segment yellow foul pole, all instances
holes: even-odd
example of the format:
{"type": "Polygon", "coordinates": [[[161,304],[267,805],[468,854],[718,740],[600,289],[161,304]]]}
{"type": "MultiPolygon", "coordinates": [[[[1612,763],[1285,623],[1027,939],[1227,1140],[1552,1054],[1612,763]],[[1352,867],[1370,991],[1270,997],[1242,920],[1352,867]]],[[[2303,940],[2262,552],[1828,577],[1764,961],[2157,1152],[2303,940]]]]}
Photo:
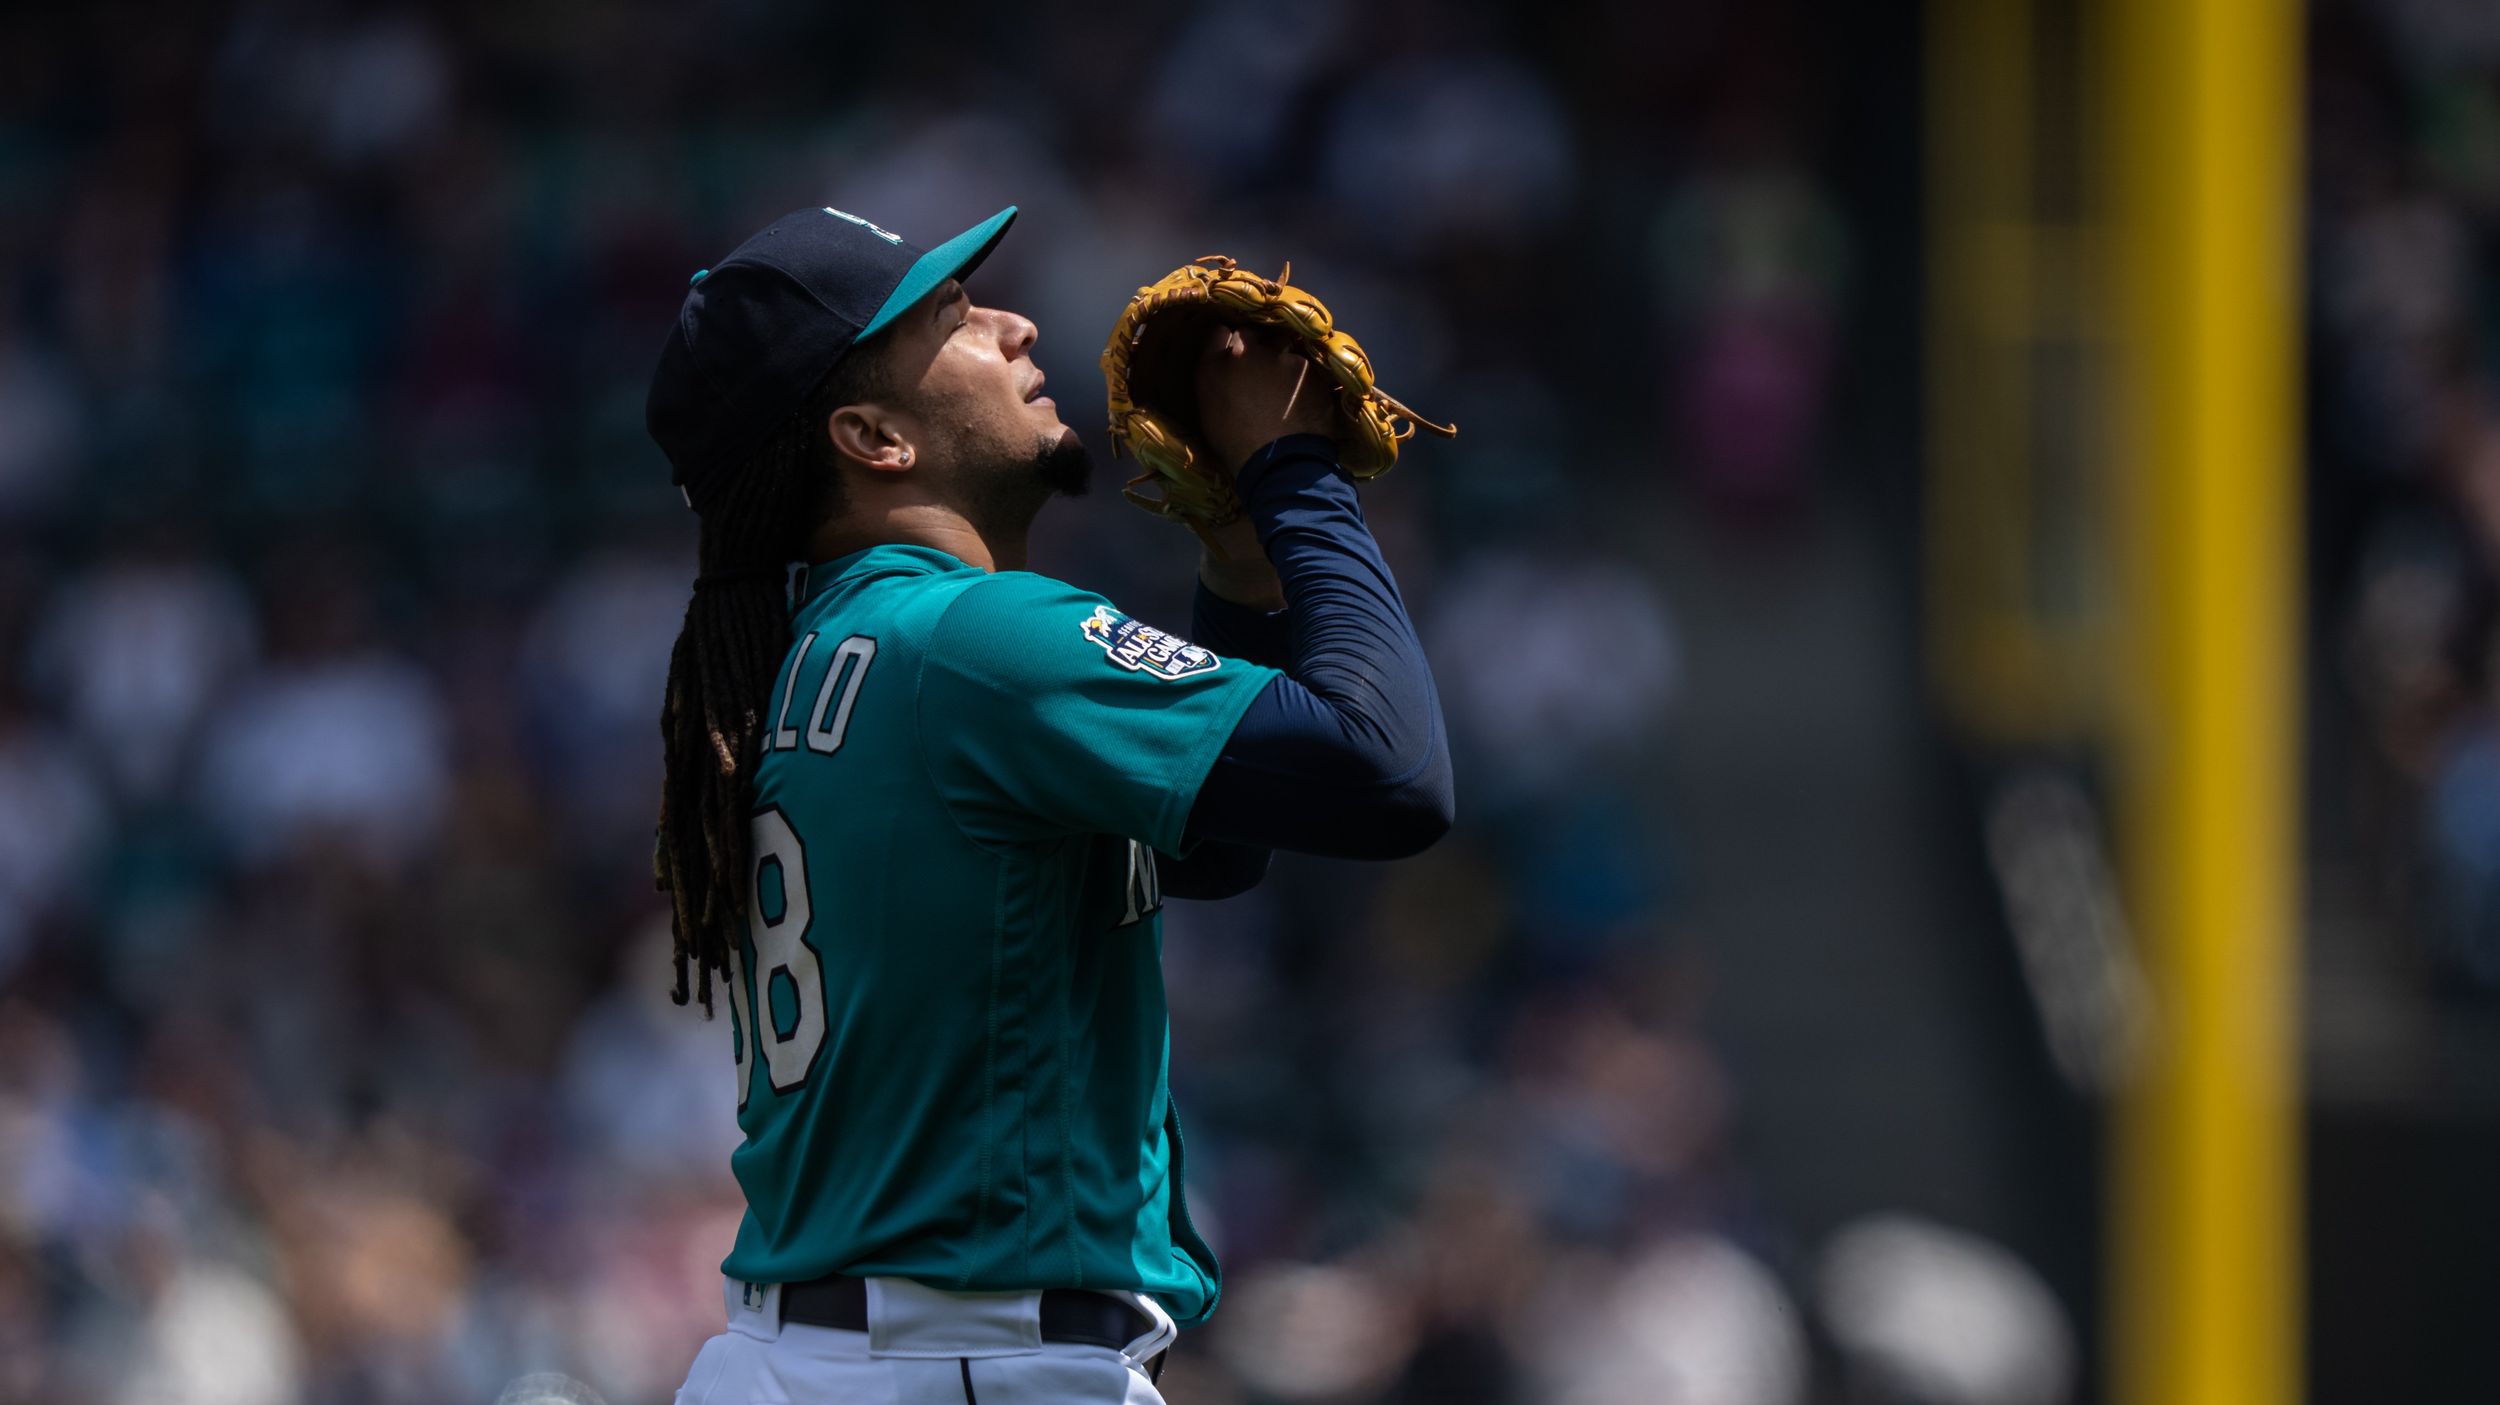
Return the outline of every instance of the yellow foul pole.
{"type": "Polygon", "coordinates": [[[2112,1167],[2110,1305],[2113,1396],[2123,1405],[2289,1405],[2300,1397],[2296,1004],[2297,447],[2299,7],[2287,0],[2115,0],[2109,11],[2109,172],[2118,315],[2117,418],[2122,508],[2114,548],[2122,568],[2128,628],[2122,815],[2129,886],[2157,1008],[2156,1049],[2118,1107],[2112,1167]]]}

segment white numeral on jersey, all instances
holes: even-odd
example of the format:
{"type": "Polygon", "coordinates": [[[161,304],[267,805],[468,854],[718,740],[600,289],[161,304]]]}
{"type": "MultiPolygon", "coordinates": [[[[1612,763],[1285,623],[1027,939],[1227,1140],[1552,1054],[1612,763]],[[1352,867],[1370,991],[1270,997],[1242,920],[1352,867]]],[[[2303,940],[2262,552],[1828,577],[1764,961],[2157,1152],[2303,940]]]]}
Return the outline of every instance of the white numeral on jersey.
{"type": "Polygon", "coordinates": [[[855,635],[842,640],[828,666],[805,738],[808,749],[829,755],[837,751],[842,744],[860,688],[877,651],[877,642],[869,636],[855,635]],[[829,724],[827,715],[839,685],[840,702],[829,724]]]}
{"type": "Polygon", "coordinates": [[[737,1084],[737,1106],[742,1112],[748,1100],[754,1057],[755,1026],[749,1001],[742,944],[732,942],[730,950],[729,982],[737,1084]]]}
{"type": "MultiPolygon", "coordinates": [[[[787,1092],[803,1083],[825,1037],[825,1000],[818,954],[803,941],[812,918],[803,845],[778,808],[761,811],[753,820],[749,914],[757,978],[746,1022],[748,1046],[759,1047],[774,1091],[787,1092]],[[773,992],[786,976],[794,1014],[787,1032],[782,1031],[773,992]],[[778,914],[768,915],[765,875],[777,868],[778,914]]],[[[741,1066],[742,1088],[750,1074],[751,1060],[741,1066]]]]}

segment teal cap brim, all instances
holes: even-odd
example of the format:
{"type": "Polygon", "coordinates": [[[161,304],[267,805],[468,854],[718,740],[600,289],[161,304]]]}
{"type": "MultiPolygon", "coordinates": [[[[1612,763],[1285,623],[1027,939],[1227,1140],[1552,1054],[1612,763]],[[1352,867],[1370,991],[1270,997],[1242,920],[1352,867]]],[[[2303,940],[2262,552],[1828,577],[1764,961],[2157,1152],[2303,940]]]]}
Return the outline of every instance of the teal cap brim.
{"type": "Polygon", "coordinates": [[[854,340],[866,340],[949,278],[963,277],[976,269],[1001,239],[1019,210],[1012,204],[986,220],[922,254],[854,340]]]}

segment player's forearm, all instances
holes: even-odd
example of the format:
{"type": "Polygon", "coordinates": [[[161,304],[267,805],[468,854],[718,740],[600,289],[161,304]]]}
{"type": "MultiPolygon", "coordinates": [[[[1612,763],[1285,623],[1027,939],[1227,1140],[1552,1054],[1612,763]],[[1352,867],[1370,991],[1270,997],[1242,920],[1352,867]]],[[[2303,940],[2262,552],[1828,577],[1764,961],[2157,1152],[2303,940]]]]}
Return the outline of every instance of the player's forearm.
{"type": "Polygon", "coordinates": [[[1390,774],[1403,775],[1432,760],[1442,748],[1439,708],[1427,661],[1390,570],[1364,520],[1353,483],[1338,469],[1334,444],[1320,436],[1299,435],[1280,440],[1254,457],[1241,476],[1245,506],[1284,587],[1292,648],[1285,672],[1330,705],[1347,723],[1390,754],[1390,774]]]}
{"type": "Polygon", "coordinates": [[[1273,566],[1262,549],[1253,525],[1245,514],[1219,527],[1205,529],[1198,573],[1200,597],[1212,596],[1219,604],[1254,613],[1277,612],[1286,608],[1281,585],[1273,566]]]}
{"type": "Polygon", "coordinates": [[[1225,597],[1202,578],[1195,593],[1189,639],[1222,655],[1281,669],[1289,668],[1292,660],[1291,615],[1278,599],[1276,608],[1262,608],[1225,597]]]}
{"type": "Polygon", "coordinates": [[[1192,834],[1343,857],[1394,858],[1421,851],[1448,829],[1454,812],[1446,740],[1428,667],[1389,570],[1363,522],[1352,484],[1338,472],[1327,440],[1301,436],[1256,455],[1243,474],[1243,495],[1291,601],[1288,671],[1252,704],[1202,788],[1192,814],[1192,834]]]}

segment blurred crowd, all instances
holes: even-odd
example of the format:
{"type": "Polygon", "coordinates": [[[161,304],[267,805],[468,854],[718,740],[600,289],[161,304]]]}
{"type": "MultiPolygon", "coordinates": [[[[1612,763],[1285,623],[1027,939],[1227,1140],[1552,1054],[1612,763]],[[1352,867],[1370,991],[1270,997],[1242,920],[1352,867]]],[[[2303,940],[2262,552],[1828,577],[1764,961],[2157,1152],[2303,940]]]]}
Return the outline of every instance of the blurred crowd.
{"type": "Polygon", "coordinates": [[[2472,998],[2500,994],[2500,276],[2500,11],[2469,0],[2320,5],[2313,53],[2311,168],[2313,587],[2330,686],[2320,735],[2338,738],[2320,758],[2321,848],[2331,876],[2348,876],[2389,928],[2422,934],[2421,964],[2446,988],[2472,998]]]}
{"type": "MultiPolygon", "coordinates": [[[[1035,317],[1053,381],[1082,387],[1129,289],[1210,249],[1295,271],[1364,336],[1394,391],[1464,429],[1368,496],[1429,640],[1461,753],[1461,830],[1430,856],[1391,868],[1285,860],[1253,896],[1168,912],[1177,1092],[1192,1121],[1193,1201],[1228,1263],[1226,1307],[1165,1378],[1179,1401],[1801,1402],[1822,1345],[1805,1278],[1731,1152],[1731,1078],[1701,1027],[1707,981],[1674,938],[1676,866],[1660,809],[1659,736],[1680,682],[1675,629],[1621,513],[1675,482],[1736,535],[1772,531],[1808,497],[1847,308],[1850,222],[1819,177],[1791,6],[1597,6],[1594,45],[1473,5],[977,7],[946,22],[827,6],[296,3],[26,7],[0,19],[0,896],[0,1403],[485,1405],[519,1377],[576,1377],[614,1405],[665,1400],[720,1313],[716,1267],[735,1225],[729,1032],[667,1002],[666,939],[649,874],[660,684],[690,581],[692,528],[640,423],[647,372],[689,275],[782,210],[831,200],[929,244],[1012,201],[1025,213],[973,291],[1035,317]]],[[[2339,318],[2411,355],[2475,307],[2456,280],[2500,182],[2424,150],[2399,184],[2349,193],[2328,238],[2430,244],[2336,297],[2339,318]]],[[[1104,493],[1045,515],[1035,563],[1170,625],[1185,623],[1192,545],[1104,493]]],[[[1832,1330],[1881,1345],[1911,1280],[1948,1294],[1987,1254],[1893,1224],[1825,1265],[1832,1330]]],[[[2383,471],[2500,485],[2500,432],[2487,427],[2383,471]]],[[[2420,394],[2415,362],[2367,358],[2354,396],[2420,394]]]]}

